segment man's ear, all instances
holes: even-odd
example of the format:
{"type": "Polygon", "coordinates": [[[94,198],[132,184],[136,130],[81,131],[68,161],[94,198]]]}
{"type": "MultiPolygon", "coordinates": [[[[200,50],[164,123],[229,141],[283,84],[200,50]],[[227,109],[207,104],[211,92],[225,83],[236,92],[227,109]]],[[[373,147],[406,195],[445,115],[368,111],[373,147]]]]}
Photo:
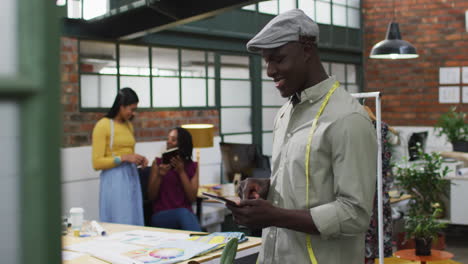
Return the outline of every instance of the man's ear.
{"type": "Polygon", "coordinates": [[[316,52],[316,49],[310,45],[303,45],[303,49],[304,57],[305,61],[310,61],[314,56],[316,52]]]}
{"type": "Polygon", "coordinates": [[[316,41],[316,37],[314,36],[301,36],[299,37],[299,41],[302,45],[304,54],[305,61],[309,61],[315,57],[317,56],[317,51],[318,53],[317,47],[315,43],[316,41]]]}

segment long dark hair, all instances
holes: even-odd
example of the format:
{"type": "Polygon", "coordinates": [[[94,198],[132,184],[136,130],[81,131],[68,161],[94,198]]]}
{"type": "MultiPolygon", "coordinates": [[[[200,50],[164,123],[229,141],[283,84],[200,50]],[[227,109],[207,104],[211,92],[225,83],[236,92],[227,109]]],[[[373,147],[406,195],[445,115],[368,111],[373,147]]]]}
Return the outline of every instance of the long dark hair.
{"type": "Polygon", "coordinates": [[[185,161],[192,161],[193,146],[192,137],[190,133],[185,129],[181,127],[175,127],[177,128],[173,128],[178,131],[177,132],[178,136],[177,135],[178,148],[180,157],[185,161]]]}
{"type": "Polygon", "coordinates": [[[113,104],[111,108],[107,114],[106,113],[106,117],[111,118],[115,118],[119,112],[120,108],[120,106],[127,106],[133,104],[140,102],[139,101],[138,97],[134,90],[128,87],[126,87],[119,90],[116,96],[113,104]]]}

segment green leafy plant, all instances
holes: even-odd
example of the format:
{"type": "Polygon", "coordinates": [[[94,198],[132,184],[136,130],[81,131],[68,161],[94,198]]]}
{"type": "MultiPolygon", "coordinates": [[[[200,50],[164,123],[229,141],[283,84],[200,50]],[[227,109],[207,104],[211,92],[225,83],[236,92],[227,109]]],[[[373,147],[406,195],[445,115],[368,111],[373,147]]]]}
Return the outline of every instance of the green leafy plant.
{"type": "Polygon", "coordinates": [[[432,241],[437,239],[439,232],[447,225],[436,219],[443,214],[442,203],[443,196],[448,196],[448,188],[451,182],[445,179],[445,177],[449,171],[448,166],[442,167],[442,158],[440,154],[436,152],[430,153],[425,153],[422,149],[419,143],[417,149],[419,160],[415,162],[409,163],[407,158],[404,159],[404,164],[396,167],[395,177],[399,186],[407,193],[411,195],[411,199],[409,203],[409,210],[405,220],[406,240],[414,238],[416,246],[416,254],[423,255],[430,255],[430,249],[432,241]]]}
{"type": "Polygon", "coordinates": [[[420,159],[419,161],[408,164],[408,160],[406,157],[402,166],[395,166],[396,170],[395,177],[399,186],[407,193],[411,195],[411,201],[409,204],[410,210],[409,215],[431,215],[434,211],[433,205],[437,203],[441,204],[442,195],[448,197],[448,186],[450,185],[450,181],[446,180],[445,177],[449,172],[449,168],[447,167],[442,168],[442,158],[440,154],[435,152],[429,154],[424,152],[419,144],[418,147],[418,155],[420,159]]]}
{"type": "Polygon", "coordinates": [[[438,233],[444,228],[446,227],[446,223],[441,222],[436,219],[436,215],[440,214],[441,208],[436,208],[432,214],[428,215],[410,215],[406,217],[405,227],[406,233],[406,239],[412,238],[416,238],[421,239],[427,241],[434,241],[438,238],[438,233]]]}
{"type": "Polygon", "coordinates": [[[452,107],[449,111],[441,115],[438,120],[435,126],[435,130],[438,136],[446,135],[448,139],[451,143],[459,141],[468,141],[468,123],[465,121],[467,114],[463,112],[457,112],[456,107],[452,107]]]}

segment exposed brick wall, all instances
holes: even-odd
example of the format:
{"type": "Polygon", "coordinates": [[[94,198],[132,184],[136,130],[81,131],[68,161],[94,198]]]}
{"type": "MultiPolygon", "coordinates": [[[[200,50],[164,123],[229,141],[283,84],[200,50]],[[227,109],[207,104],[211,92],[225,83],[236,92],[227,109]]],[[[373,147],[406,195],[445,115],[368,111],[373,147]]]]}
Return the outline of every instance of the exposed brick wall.
{"type": "MultiPolygon", "coordinates": [[[[62,147],[71,147],[89,145],[91,144],[91,136],[94,125],[105,114],[98,112],[80,112],[79,109],[78,57],[77,40],[73,38],[62,37],[61,42],[61,102],[63,106],[63,132],[62,147]]],[[[219,122],[219,115],[217,110],[193,110],[187,111],[153,111],[139,112],[133,122],[137,142],[165,140],[170,129],[181,124],[192,123],[209,123],[215,125],[215,133],[218,134],[219,122]]]]}
{"type": "MultiPolygon", "coordinates": [[[[438,99],[439,89],[439,68],[453,66],[468,66],[468,34],[465,30],[465,12],[468,8],[468,1],[464,0],[395,0],[395,19],[399,24],[403,39],[410,42],[416,47],[420,57],[412,60],[377,60],[368,58],[372,46],[385,38],[388,23],[393,19],[393,0],[362,0],[363,9],[364,51],[365,91],[382,91],[382,118],[391,125],[418,126],[433,126],[440,114],[447,111],[453,104],[439,104],[438,99]]],[[[468,113],[468,104],[459,103],[458,108],[468,113]]]]}

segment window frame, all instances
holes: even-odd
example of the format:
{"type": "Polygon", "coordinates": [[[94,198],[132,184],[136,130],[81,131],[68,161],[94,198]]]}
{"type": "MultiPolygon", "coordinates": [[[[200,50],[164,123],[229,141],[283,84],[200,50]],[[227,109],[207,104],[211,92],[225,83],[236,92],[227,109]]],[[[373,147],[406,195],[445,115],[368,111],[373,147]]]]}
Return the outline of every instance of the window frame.
{"type": "MultiPolygon", "coordinates": [[[[201,110],[217,110],[219,119],[219,136],[224,143],[225,136],[250,134],[253,137],[251,142],[258,145],[259,149],[263,152],[263,138],[264,134],[274,132],[269,130],[263,130],[263,117],[262,108],[275,108],[279,109],[282,106],[272,105],[263,105],[262,93],[263,81],[272,81],[268,78],[264,78],[262,71],[262,60],[260,56],[246,52],[236,51],[228,51],[203,48],[195,48],[179,47],[172,45],[159,45],[161,44],[150,45],[144,44],[136,45],[132,43],[118,43],[147,47],[150,51],[149,57],[150,69],[150,76],[142,75],[149,79],[153,78],[152,67],[152,62],[153,58],[152,53],[152,48],[172,48],[177,49],[179,54],[183,50],[192,50],[205,52],[205,80],[214,79],[214,106],[204,107],[161,107],[139,108],[142,111],[168,111],[201,110]],[[222,119],[221,114],[221,109],[236,108],[240,106],[222,106],[221,103],[221,80],[248,80],[244,78],[221,78],[221,56],[244,56],[249,58],[249,78],[251,85],[251,106],[241,106],[241,108],[251,109],[251,124],[252,130],[248,132],[222,133],[221,128],[222,119]],[[207,62],[213,63],[214,73],[214,77],[207,77],[213,74],[209,73],[207,67],[209,67],[207,62]],[[212,61],[208,62],[207,58],[212,52],[213,56],[212,61]]],[[[345,80],[347,80],[347,65],[354,65],[356,77],[354,84],[358,86],[361,92],[363,88],[362,83],[362,65],[357,61],[352,62],[351,60],[344,58],[341,60],[337,57],[326,53],[322,61],[328,63],[328,72],[330,72],[332,63],[344,64],[345,76],[345,80]]],[[[82,108],[80,103],[79,112],[105,112],[109,108],[82,108]]],[[[120,76],[120,49],[117,50],[118,77],[120,76]]],[[[107,42],[105,41],[90,39],[79,39],[79,41],[85,40],[107,42]]],[[[79,100],[81,100],[81,83],[79,89],[79,100]]],[[[181,56],[179,56],[179,69],[181,69],[181,56]]],[[[347,81],[342,84],[347,91],[347,81]]],[[[79,69],[79,81],[81,81],[81,69],[79,69]]],[[[153,86],[151,81],[151,96],[152,98],[153,86]]],[[[179,70],[179,80],[183,81],[179,70]]],[[[80,55],[78,58],[78,65],[80,65],[80,55]]],[[[118,88],[120,85],[120,77],[118,79],[118,88]]],[[[208,100],[206,100],[205,104],[209,104],[208,100]]],[[[208,97],[208,86],[206,86],[208,97]]],[[[143,76],[141,75],[130,75],[133,76],[143,76]]],[[[117,43],[111,42],[115,44],[117,48],[117,43]]],[[[178,99],[181,101],[182,97],[178,99]]]]}
{"type": "Polygon", "coordinates": [[[256,132],[254,118],[254,105],[256,101],[256,98],[254,98],[254,89],[255,89],[253,80],[254,78],[254,73],[252,72],[253,64],[252,58],[253,54],[248,53],[220,51],[221,52],[215,52],[215,63],[216,67],[215,70],[217,78],[216,88],[218,92],[216,93],[217,99],[217,108],[219,112],[219,135],[221,139],[221,142],[225,142],[225,136],[251,135],[251,143],[256,145],[255,138],[255,134],[256,132]],[[222,106],[221,101],[221,80],[236,81],[249,81],[251,86],[250,93],[251,101],[249,106],[241,105],[236,105],[222,106]],[[222,124],[221,109],[232,109],[234,108],[250,109],[251,113],[250,121],[251,125],[251,131],[247,132],[242,132],[222,133],[222,124]],[[249,68],[249,78],[223,78],[221,75],[221,56],[242,56],[248,58],[249,68]]]}
{"type": "MultiPolygon", "coordinates": [[[[153,45],[133,43],[123,42],[117,42],[95,39],[90,39],[78,38],[78,93],[78,106],[79,112],[107,112],[110,107],[83,107],[81,99],[82,93],[81,75],[114,76],[117,78],[117,92],[120,88],[120,76],[137,77],[143,77],[148,78],[149,83],[150,105],[149,107],[138,107],[138,111],[152,111],[156,110],[161,111],[172,111],[195,110],[215,110],[219,109],[219,105],[218,100],[216,100],[219,90],[217,87],[216,82],[219,77],[216,73],[216,62],[214,63],[215,71],[214,77],[209,76],[208,71],[208,56],[211,51],[215,57],[218,52],[214,50],[204,49],[189,48],[166,45],[153,45]],[[169,107],[165,106],[161,107],[154,106],[153,101],[153,78],[161,76],[157,75],[153,75],[153,48],[167,48],[177,50],[178,70],[178,75],[173,77],[178,78],[179,88],[179,106],[175,107],[169,107]],[[81,41],[88,41],[105,43],[115,45],[116,63],[117,74],[102,74],[94,72],[83,72],[81,69],[81,59],[82,55],[81,50],[81,41]],[[132,46],[145,47],[148,51],[149,75],[143,75],[121,74],[120,61],[121,45],[128,45],[132,46]],[[205,79],[205,106],[190,106],[184,107],[182,104],[182,79],[191,79],[205,79]],[[204,59],[205,61],[205,77],[186,77],[182,76],[182,50],[187,50],[200,51],[205,53],[204,59]],[[214,80],[215,84],[214,89],[214,105],[209,105],[209,80],[214,80]]],[[[168,76],[162,76],[163,77],[170,77],[168,76]]]]}
{"type": "MultiPolygon", "coordinates": [[[[362,0],[360,2],[358,7],[349,4],[349,0],[345,0],[345,3],[337,3],[333,0],[312,0],[311,4],[313,5],[314,9],[314,16],[312,19],[318,23],[318,24],[327,25],[335,27],[341,27],[346,28],[357,29],[362,30],[362,21],[360,12],[361,8],[361,4],[362,0]],[[330,23],[322,23],[316,21],[317,17],[317,2],[326,3],[330,4],[330,23]],[[334,24],[333,13],[334,15],[334,6],[340,6],[345,8],[345,26],[339,25],[334,24]],[[359,23],[358,27],[351,27],[349,24],[349,14],[348,10],[350,9],[357,10],[359,14],[359,23]]],[[[269,15],[275,16],[281,12],[280,7],[281,7],[280,2],[282,0],[270,0],[272,1],[276,1],[276,9],[277,13],[276,14],[265,12],[260,11],[260,3],[252,4],[246,6],[254,8],[252,9],[247,9],[242,8],[243,10],[253,12],[260,14],[269,15]]],[[[299,8],[299,0],[295,0],[295,8],[299,8]]]]}

